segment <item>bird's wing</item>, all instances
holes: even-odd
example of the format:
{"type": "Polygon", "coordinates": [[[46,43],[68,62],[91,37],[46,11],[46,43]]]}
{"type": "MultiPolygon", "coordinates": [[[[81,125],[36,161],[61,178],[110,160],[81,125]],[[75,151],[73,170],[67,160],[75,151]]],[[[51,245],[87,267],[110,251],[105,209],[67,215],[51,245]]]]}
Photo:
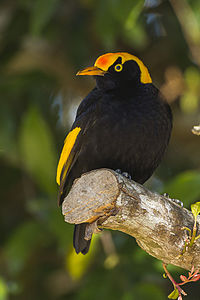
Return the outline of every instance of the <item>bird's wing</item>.
{"type": "Polygon", "coordinates": [[[82,133],[81,132],[82,128],[78,126],[74,128],[68,133],[68,134],[64,142],[64,145],[62,150],[57,168],[57,174],[56,179],[57,183],[59,186],[59,193],[58,198],[60,203],[62,202],[63,194],[66,181],[68,175],[78,156],[80,147],[80,142],[82,133]]]}
{"type": "Polygon", "coordinates": [[[81,150],[83,139],[82,139],[86,132],[93,126],[94,122],[94,118],[95,114],[93,114],[94,109],[95,105],[93,105],[97,99],[97,95],[94,95],[93,90],[82,102],[79,107],[77,112],[76,119],[73,125],[71,130],[68,134],[64,142],[64,145],[60,157],[57,169],[57,173],[56,180],[59,187],[59,193],[58,197],[60,205],[62,203],[64,195],[69,173],[77,159],[81,150]]]}
{"type": "Polygon", "coordinates": [[[81,130],[81,127],[76,127],[70,131],[65,139],[64,144],[60,157],[59,162],[57,168],[57,173],[56,180],[58,185],[61,185],[63,180],[65,179],[68,172],[70,168],[75,152],[75,144],[77,144],[79,134],[81,130]]]}

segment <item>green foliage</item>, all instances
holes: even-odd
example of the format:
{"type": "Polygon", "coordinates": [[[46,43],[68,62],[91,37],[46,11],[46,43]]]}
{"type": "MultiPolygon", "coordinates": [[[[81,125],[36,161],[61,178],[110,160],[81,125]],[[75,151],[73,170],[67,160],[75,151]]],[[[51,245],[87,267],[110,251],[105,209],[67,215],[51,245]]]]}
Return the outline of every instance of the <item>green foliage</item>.
{"type": "Polygon", "coordinates": [[[31,34],[36,35],[41,35],[44,28],[48,23],[55,12],[56,10],[56,6],[60,4],[58,3],[61,1],[55,0],[34,0],[36,1],[32,2],[33,8],[32,13],[30,19],[30,30],[31,34]]]}
{"type": "Polygon", "coordinates": [[[31,221],[27,221],[29,222],[25,222],[19,227],[17,229],[11,236],[8,240],[5,247],[6,259],[8,260],[9,264],[10,272],[13,274],[18,273],[23,269],[29,258],[33,250],[45,237],[43,231],[41,231],[41,224],[31,221]]]}
{"type": "Polygon", "coordinates": [[[55,148],[52,137],[50,131],[41,116],[39,112],[35,107],[31,107],[26,113],[22,120],[21,130],[19,136],[19,145],[21,157],[21,160],[25,169],[33,176],[39,186],[45,191],[50,194],[55,192],[55,186],[56,160],[56,153],[55,148]]]}
{"type": "Polygon", "coordinates": [[[196,282],[200,280],[200,277],[199,270],[194,271],[194,265],[192,268],[190,272],[188,272],[188,277],[187,277],[184,275],[180,275],[181,282],[176,282],[172,276],[169,272],[166,265],[163,262],[163,267],[165,271],[165,278],[169,278],[171,282],[173,285],[174,289],[168,296],[169,299],[174,299],[183,300],[182,295],[187,297],[187,293],[182,289],[182,286],[188,283],[192,282],[196,282]]]}
{"type": "Polygon", "coordinates": [[[174,289],[168,296],[169,299],[177,299],[179,295],[178,289],[174,289]]]}
{"type": "Polygon", "coordinates": [[[133,290],[131,294],[129,294],[129,299],[135,299],[135,300],[140,299],[150,299],[159,300],[163,300],[166,298],[163,292],[162,292],[160,287],[155,284],[149,283],[140,283],[142,284],[138,284],[133,290]],[[131,297],[132,295],[132,298],[131,297]]]}
{"type": "Polygon", "coordinates": [[[139,0],[135,1],[128,0],[125,4],[122,0],[113,1],[109,1],[103,0],[101,1],[97,1],[95,20],[96,26],[96,30],[98,34],[102,39],[104,45],[107,49],[111,48],[112,49],[115,44],[115,38],[121,33],[122,38],[127,40],[128,39],[130,43],[134,42],[135,47],[143,47],[146,41],[146,37],[144,29],[142,25],[137,21],[143,9],[144,1],[139,0]]]}
{"type": "Polygon", "coordinates": [[[6,284],[3,279],[3,278],[0,277],[0,300],[7,300],[8,298],[8,288],[6,284]]]}
{"type": "MultiPolygon", "coordinates": [[[[194,217],[194,223],[192,231],[189,228],[185,227],[186,230],[189,231],[189,239],[188,243],[187,240],[185,244],[184,250],[187,250],[187,248],[192,247],[194,245],[195,241],[199,239],[200,237],[200,235],[197,236],[197,217],[200,213],[200,202],[197,202],[191,205],[191,210],[194,217]]],[[[198,274],[198,271],[197,272],[198,274]]]]}
{"type": "Polygon", "coordinates": [[[189,67],[185,72],[185,79],[186,89],[184,93],[181,98],[181,102],[180,102],[182,110],[186,112],[187,113],[193,113],[197,110],[199,102],[200,84],[200,73],[198,69],[193,67],[189,67]]]}
{"type": "Polygon", "coordinates": [[[197,202],[191,205],[191,210],[194,216],[194,217],[196,221],[197,217],[200,213],[200,202],[197,202]]]}
{"type": "Polygon", "coordinates": [[[88,255],[83,255],[81,254],[77,255],[72,247],[71,248],[66,258],[66,267],[69,272],[69,273],[74,280],[78,280],[81,279],[86,272],[93,259],[94,255],[96,251],[96,243],[97,237],[95,236],[92,241],[91,244],[91,249],[88,255]]]}

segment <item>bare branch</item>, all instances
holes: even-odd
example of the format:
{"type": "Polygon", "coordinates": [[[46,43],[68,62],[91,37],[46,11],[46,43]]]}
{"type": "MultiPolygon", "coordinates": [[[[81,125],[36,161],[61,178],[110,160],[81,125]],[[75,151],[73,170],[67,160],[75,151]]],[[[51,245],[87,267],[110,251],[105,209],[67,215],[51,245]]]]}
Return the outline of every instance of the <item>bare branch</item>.
{"type": "MultiPolygon", "coordinates": [[[[89,227],[87,232],[95,232],[96,224],[100,227],[115,230],[119,230],[136,238],[138,245],[148,253],[167,264],[172,264],[190,270],[194,265],[195,269],[200,269],[200,240],[197,240],[192,248],[188,249],[181,257],[180,255],[184,247],[185,242],[188,237],[188,231],[181,229],[184,227],[193,228],[194,221],[192,213],[188,210],[179,206],[171,200],[159,194],[150,192],[145,187],[127,179],[114,171],[106,169],[100,169],[84,174],[75,181],[70,192],[63,202],[62,210],[66,222],[76,224],[87,222],[92,223],[89,227]]],[[[198,230],[197,234],[199,234],[200,226],[200,219],[199,216],[197,226],[198,230]]]]}

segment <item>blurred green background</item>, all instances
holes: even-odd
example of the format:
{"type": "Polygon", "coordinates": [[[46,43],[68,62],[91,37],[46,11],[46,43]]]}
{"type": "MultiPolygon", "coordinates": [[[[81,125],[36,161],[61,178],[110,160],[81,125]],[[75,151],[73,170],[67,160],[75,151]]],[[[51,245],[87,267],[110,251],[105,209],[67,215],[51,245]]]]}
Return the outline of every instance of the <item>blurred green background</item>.
{"type": "MultiPolygon", "coordinates": [[[[56,167],[64,138],[72,123],[77,106],[94,85],[92,78],[76,78],[75,74],[79,69],[91,65],[99,55],[107,52],[125,51],[139,56],[150,69],[154,82],[161,90],[171,104],[174,115],[174,126],[171,142],[161,166],[147,184],[150,189],[160,192],[168,192],[170,196],[182,200],[186,207],[200,199],[200,137],[192,134],[191,129],[200,122],[200,0],[194,0],[145,0],[7,0],[0,2],[0,164],[1,205],[0,212],[0,300],[13,299],[27,300],[54,299],[87,300],[85,299],[159,300],[166,299],[172,288],[171,284],[162,277],[161,263],[140,249],[133,238],[119,232],[104,231],[101,235],[95,237],[89,255],[75,255],[72,245],[73,226],[65,223],[57,202],[57,187],[55,181],[56,167]]],[[[198,282],[185,287],[188,294],[187,300],[199,299],[200,287],[198,282]]],[[[170,268],[175,278],[184,271],[172,266],[170,268]]]]}

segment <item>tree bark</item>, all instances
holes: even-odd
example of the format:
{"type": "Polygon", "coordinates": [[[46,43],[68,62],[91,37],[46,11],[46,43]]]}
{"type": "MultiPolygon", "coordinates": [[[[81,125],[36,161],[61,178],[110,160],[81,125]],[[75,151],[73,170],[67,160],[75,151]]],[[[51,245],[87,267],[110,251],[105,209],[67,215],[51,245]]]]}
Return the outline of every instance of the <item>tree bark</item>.
{"type": "MultiPolygon", "coordinates": [[[[76,224],[87,222],[89,223],[87,232],[85,238],[89,239],[92,233],[97,231],[97,227],[106,228],[114,230],[118,230],[135,237],[138,244],[141,248],[151,255],[167,264],[172,264],[191,271],[192,265],[196,269],[200,269],[200,239],[180,257],[189,233],[185,230],[182,230],[183,227],[193,228],[194,220],[192,212],[180,206],[168,198],[150,191],[143,186],[109,169],[99,169],[83,174],[79,179],[75,180],[70,192],[65,199],[62,206],[62,210],[66,222],[76,224]]],[[[197,234],[200,234],[200,219],[198,215],[197,229],[198,228],[197,234]]]]}

